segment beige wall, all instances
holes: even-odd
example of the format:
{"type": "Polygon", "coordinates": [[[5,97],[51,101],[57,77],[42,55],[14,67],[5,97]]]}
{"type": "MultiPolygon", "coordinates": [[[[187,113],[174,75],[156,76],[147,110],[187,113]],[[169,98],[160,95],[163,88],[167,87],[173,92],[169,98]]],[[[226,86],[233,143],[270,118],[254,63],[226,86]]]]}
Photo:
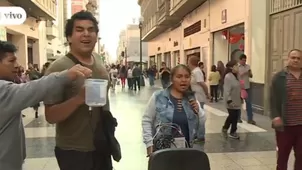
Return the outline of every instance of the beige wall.
{"type": "Polygon", "coordinates": [[[265,69],[266,65],[267,51],[268,49],[266,44],[267,44],[266,40],[267,34],[268,24],[267,26],[268,18],[269,17],[266,17],[268,13],[267,9],[267,2],[262,0],[252,0],[251,3],[251,9],[250,42],[250,49],[251,67],[254,77],[253,75],[252,81],[255,82],[260,83],[264,83],[265,81],[266,70],[265,69]]]}
{"type": "MultiPolygon", "coordinates": [[[[27,56],[27,38],[35,40],[35,42],[33,45],[33,60],[34,64],[38,64],[40,67],[47,61],[46,52],[47,47],[46,30],[45,21],[36,22],[36,18],[28,17],[24,23],[25,24],[19,25],[12,25],[3,27],[7,33],[13,34],[13,41],[12,43],[18,47],[17,57],[20,64],[21,65],[27,68],[28,63],[27,56]]],[[[50,5],[47,10],[48,13],[54,16],[56,16],[55,8],[54,4],[48,4],[50,5]]],[[[10,4],[6,1],[1,1],[0,6],[9,6],[10,4]]],[[[6,38],[6,34],[2,34],[0,39],[5,40],[6,38]]],[[[41,5],[40,8],[44,9],[41,5]]]]}
{"type": "Polygon", "coordinates": [[[213,48],[213,63],[211,64],[215,64],[219,61],[222,61],[223,63],[227,63],[227,57],[225,57],[228,53],[228,44],[226,39],[225,41],[222,37],[222,31],[220,31],[213,34],[213,44],[215,48],[213,48]]]}
{"type": "Polygon", "coordinates": [[[228,27],[242,23],[246,21],[247,17],[247,9],[249,6],[248,4],[250,0],[212,0],[210,6],[210,26],[211,32],[217,31],[228,27]],[[227,23],[222,24],[221,19],[222,12],[225,8],[227,11],[227,23]]]}
{"type": "Polygon", "coordinates": [[[149,42],[149,49],[148,47],[149,56],[153,56],[157,54],[166,52],[180,50],[181,63],[185,63],[184,50],[200,47],[201,49],[201,58],[207,58],[206,62],[208,66],[216,63],[221,55],[227,51],[226,41],[215,45],[216,50],[213,47],[213,39],[218,39],[222,37],[218,35],[214,36],[213,33],[224,29],[233,26],[244,23],[245,43],[244,41],[245,53],[248,57],[248,62],[251,66],[254,73],[253,81],[255,82],[264,83],[265,56],[266,42],[265,40],[266,36],[265,29],[266,31],[266,17],[262,17],[267,13],[266,8],[266,1],[260,0],[212,0],[210,4],[207,2],[186,16],[182,22],[181,26],[171,31],[166,31],[149,42]],[[202,29],[200,32],[187,37],[183,39],[183,29],[200,20],[202,22],[202,29]],[[226,9],[227,11],[227,19],[226,23],[222,23],[222,11],[226,9]],[[179,45],[175,48],[173,48],[173,41],[178,41],[179,45]],[[204,18],[207,22],[206,27],[203,27],[204,18]],[[211,60],[213,55],[215,55],[215,61],[211,60]],[[202,52],[202,49],[207,49],[206,51],[202,52]],[[161,51],[158,51],[158,47],[160,47],[161,51]],[[168,41],[170,37],[172,41],[168,41]]]}

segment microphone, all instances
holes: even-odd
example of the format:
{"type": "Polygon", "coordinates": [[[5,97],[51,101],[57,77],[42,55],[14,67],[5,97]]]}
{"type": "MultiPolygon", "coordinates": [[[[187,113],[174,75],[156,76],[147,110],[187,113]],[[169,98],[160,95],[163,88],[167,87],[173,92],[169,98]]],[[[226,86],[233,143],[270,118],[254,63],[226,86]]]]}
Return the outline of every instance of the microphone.
{"type": "Polygon", "coordinates": [[[191,90],[189,90],[185,92],[184,95],[188,98],[189,102],[190,103],[193,110],[195,114],[198,114],[198,110],[192,106],[192,102],[195,102],[196,100],[195,96],[195,92],[191,90]]]}

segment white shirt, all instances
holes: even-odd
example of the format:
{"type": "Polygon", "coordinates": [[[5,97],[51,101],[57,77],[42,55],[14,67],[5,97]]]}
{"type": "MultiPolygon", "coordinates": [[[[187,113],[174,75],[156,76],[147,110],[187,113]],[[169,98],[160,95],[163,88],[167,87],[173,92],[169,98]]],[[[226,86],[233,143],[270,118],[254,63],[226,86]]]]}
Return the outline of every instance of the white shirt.
{"type": "MultiPolygon", "coordinates": [[[[250,78],[249,74],[245,74],[247,75],[241,76],[243,77],[239,76],[239,79],[244,81],[244,85],[245,89],[249,89],[250,87],[250,78]]],[[[247,64],[243,65],[239,65],[239,69],[238,72],[239,70],[239,75],[240,75],[247,72],[251,69],[249,65],[247,64]]]]}
{"type": "Polygon", "coordinates": [[[202,87],[199,83],[204,82],[204,76],[200,68],[198,67],[196,67],[196,68],[192,70],[191,81],[191,87],[192,91],[196,92],[195,93],[195,96],[198,101],[201,102],[206,102],[206,96],[204,91],[202,87]]]}
{"type": "Polygon", "coordinates": [[[132,69],[128,69],[127,76],[128,78],[132,78],[133,77],[132,74],[132,69]]]}
{"type": "Polygon", "coordinates": [[[117,79],[118,71],[117,69],[112,69],[111,68],[110,73],[112,79],[117,79]]]}

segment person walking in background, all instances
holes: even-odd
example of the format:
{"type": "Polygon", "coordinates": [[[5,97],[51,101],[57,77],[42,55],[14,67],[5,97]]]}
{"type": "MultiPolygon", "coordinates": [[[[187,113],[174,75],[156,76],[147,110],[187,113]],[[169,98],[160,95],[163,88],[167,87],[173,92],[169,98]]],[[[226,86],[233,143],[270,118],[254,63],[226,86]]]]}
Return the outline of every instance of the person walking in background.
{"type": "Polygon", "coordinates": [[[165,62],[162,62],[162,67],[159,72],[159,73],[161,80],[162,86],[164,89],[168,87],[170,84],[170,69],[168,68],[167,67],[165,62]]]}
{"type": "MultiPolygon", "coordinates": [[[[202,72],[198,64],[199,62],[199,58],[196,56],[191,56],[188,61],[189,68],[190,68],[192,73],[191,76],[191,89],[195,94],[195,96],[198,102],[199,102],[202,109],[204,108],[204,105],[207,100],[207,98],[209,98],[208,88],[205,82],[204,81],[204,77],[202,72]]],[[[205,140],[205,124],[201,123],[200,122],[199,126],[197,133],[197,137],[196,141],[199,142],[204,142],[205,140]]],[[[201,120],[199,121],[202,122],[201,120]]]]}
{"type": "Polygon", "coordinates": [[[205,83],[207,79],[206,77],[206,74],[204,70],[204,63],[203,62],[199,62],[198,65],[198,66],[201,70],[203,74],[204,80],[205,83]]]}
{"type": "Polygon", "coordinates": [[[293,148],[295,157],[294,170],[301,170],[302,168],[302,111],[302,73],[301,66],[302,54],[302,50],[294,49],[289,52],[288,57],[288,63],[287,67],[280,71],[275,74],[272,80],[270,91],[270,116],[272,120],[272,124],[276,134],[277,150],[277,170],[287,170],[288,166],[288,162],[289,156],[293,148]]]}
{"type": "Polygon", "coordinates": [[[223,88],[224,81],[225,69],[224,63],[222,61],[218,61],[217,64],[217,71],[219,72],[220,76],[219,84],[218,89],[219,96],[220,100],[223,100],[224,89],[223,88]]]}
{"type": "Polygon", "coordinates": [[[122,66],[119,72],[119,76],[121,80],[122,88],[125,88],[125,86],[127,75],[127,71],[126,66],[122,66]]]}
{"type": "Polygon", "coordinates": [[[141,75],[142,77],[142,72],[138,66],[139,65],[135,65],[132,70],[133,82],[133,87],[135,92],[137,89],[140,90],[140,85],[141,87],[140,81],[141,75]]]}
{"type": "Polygon", "coordinates": [[[240,138],[238,134],[237,133],[237,127],[238,119],[243,101],[241,98],[241,86],[238,77],[238,66],[237,61],[233,60],[229,62],[228,62],[226,66],[226,71],[224,79],[224,98],[227,110],[229,115],[225,121],[224,125],[222,129],[222,132],[225,137],[229,136],[229,137],[234,139],[238,139],[240,138]],[[227,135],[229,127],[231,126],[231,129],[229,135],[227,135]]]}
{"type": "Polygon", "coordinates": [[[127,80],[128,88],[129,90],[133,90],[133,81],[132,68],[130,67],[128,67],[127,76],[127,80]]]}
{"type": "Polygon", "coordinates": [[[154,83],[157,71],[156,66],[157,65],[154,65],[150,67],[147,71],[147,75],[149,79],[149,83],[151,87],[154,86],[154,83]]]}
{"type": "Polygon", "coordinates": [[[111,81],[112,85],[112,90],[114,91],[116,86],[118,75],[118,70],[115,65],[112,65],[112,66],[109,73],[110,73],[111,80],[112,82],[111,81]]]}
{"type": "MultiPolygon", "coordinates": [[[[253,115],[252,104],[251,99],[252,101],[252,96],[251,98],[252,92],[250,86],[250,78],[254,77],[253,76],[250,66],[251,65],[246,64],[247,56],[244,54],[243,54],[238,58],[240,59],[239,64],[239,80],[243,81],[244,82],[244,86],[246,91],[248,95],[248,96],[245,100],[247,116],[248,120],[246,121],[250,124],[251,124],[255,125],[256,123],[253,119],[253,115]]],[[[241,114],[240,112],[239,121],[241,124],[242,122],[241,118],[241,114]]]]}
{"type": "Polygon", "coordinates": [[[211,69],[211,73],[209,74],[209,78],[208,78],[210,86],[211,98],[210,102],[211,101],[212,103],[215,98],[215,102],[218,102],[218,93],[219,81],[221,77],[220,78],[220,74],[217,70],[215,65],[212,65],[211,69]]]}
{"type": "Polygon", "coordinates": [[[43,66],[41,73],[41,74],[43,77],[45,73],[50,64],[50,62],[46,62],[43,66]]]}

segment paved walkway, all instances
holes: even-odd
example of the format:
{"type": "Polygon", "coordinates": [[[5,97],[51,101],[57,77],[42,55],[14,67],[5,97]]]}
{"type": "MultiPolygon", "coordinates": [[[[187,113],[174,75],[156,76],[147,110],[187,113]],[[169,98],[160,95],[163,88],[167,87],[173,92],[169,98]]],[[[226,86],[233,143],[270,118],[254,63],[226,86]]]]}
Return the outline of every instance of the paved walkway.
{"type": "MultiPolygon", "coordinates": [[[[238,130],[242,140],[227,140],[221,137],[220,131],[227,114],[223,110],[215,109],[219,104],[216,106],[206,105],[207,112],[206,133],[206,143],[200,147],[208,154],[210,161],[212,170],[271,170],[275,169],[276,156],[274,134],[269,128],[255,126],[244,123],[240,124],[238,130]]],[[[119,88],[114,92],[110,93],[111,108],[114,115],[118,120],[119,124],[116,135],[121,145],[123,158],[120,162],[113,165],[116,170],[147,170],[147,165],[146,150],[142,140],[141,118],[149,98],[154,91],[159,88],[144,87],[141,91],[137,92],[123,90],[119,88]]],[[[24,119],[27,147],[27,159],[25,162],[24,170],[59,170],[55,159],[53,150],[55,145],[55,126],[48,124],[42,114],[38,119],[34,119],[34,115],[32,109],[27,109],[23,112],[27,115],[24,119]]],[[[42,106],[40,112],[43,113],[42,106]]],[[[292,165],[292,160],[290,164],[292,165]]]]}

